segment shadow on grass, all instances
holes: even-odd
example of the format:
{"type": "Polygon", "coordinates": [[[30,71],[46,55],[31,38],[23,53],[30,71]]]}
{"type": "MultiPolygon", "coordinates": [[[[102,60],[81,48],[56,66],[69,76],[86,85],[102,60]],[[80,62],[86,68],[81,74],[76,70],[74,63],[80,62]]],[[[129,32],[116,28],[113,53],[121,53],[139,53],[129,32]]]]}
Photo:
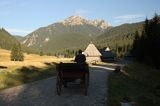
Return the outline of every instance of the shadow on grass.
{"type": "Polygon", "coordinates": [[[125,72],[129,74],[119,73],[111,73],[109,77],[109,94],[108,105],[111,106],[120,106],[120,102],[122,101],[124,97],[128,97],[132,99],[131,100],[137,104],[137,106],[158,106],[160,105],[159,100],[160,102],[160,88],[159,84],[160,78],[160,71],[158,70],[153,69],[150,67],[140,64],[136,63],[132,63],[124,67],[125,72]]]}
{"type": "MultiPolygon", "coordinates": [[[[30,95],[31,97],[38,96],[38,97],[40,96],[36,95],[36,92],[43,95],[43,92],[46,92],[42,90],[41,91],[41,86],[39,86],[40,88],[39,88],[35,86],[34,87],[35,83],[40,83],[36,80],[43,80],[40,82],[42,82],[42,86],[48,86],[53,88],[53,85],[48,84],[48,82],[45,82],[46,81],[41,79],[44,79],[49,78],[54,76],[56,75],[55,64],[51,63],[43,63],[47,66],[41,68],[33,66],[27,66],[29,67],[24,66],[14,71],[14,73],[7,73],[3,75],[1,73],[0,78],[0,85],[4,85],[0,88],[1,89],[0,96],[0,106],[5,106],[13,104],[7,101],[10,99],[8,97],[6,100],[2,100],[4,99],[3,96],[6,95],[2,93],[8,90],[2,90],[4,89],[12,87],[23,84],[28,83],[30,83],[31,84],[24,85],[24,89],[17,92],[12,91],[11,95],[18,95],[14,98],[11,98],[16,100],[12,102],[18,101],[22,101],[14,104],[26,106],[30,105],[29,102],[31,99],[29,98],[26,99],[30,99],[29,101],[25,100],[25,93],[29,94],[33,93],[34,94],[30,95]],[[35,90],[31,91],[27,90],[32,86],[35,90]],[[33,82],[35,81],[37,81],[37,82],[33,82]],[[45,83],[44,85],[43,82],[45,83]],[[31,83],[32,81],[33,83],[31,83]],[[28,102],[25,102],[26,101],[28,102]]],[[[18,88],[20,87],[22,86],[18,86],[18,88]]],[[[9,91],[11,90],[9,89],[8,89],[9,91]]]]}
{"type": "Polygon", "coordinates": [[[4,66],[0,66],[0,69],[6,69],[8,67],[4,66]]]}
{"type": "Polygon", "coordinates": [[[55,75],[55,73],[54,69],[55,71],[54,67],[49,66],[44,68],[40,68],[33,66],[29,66],[31,67],[23,67],[17,70],[18,74],[19,77],[22,83],[26,83],[42,79],[50,77],[55,75]]]}
{"type": "MultiPolygon", "coordinates": [[[[41,106],[51,106],[56,105],[56,102],[59,105],[67,105],[68,101],[72,101],[69,99],[71,99],[70,97],[74,98],[81,99],[82,103],[79,104],[81,104],[85,103],[83,99],[89,98],[87,99],[92,100],[94,96],[96,100],[97,96],[102,96],[97,94],[101,93],[99,94],[103,93],[103,87],[95,88],[94,89],[95,85],[98,86],[102,84],[106,84],[107,83],[101,79],[101,76],[105,76],[107,71],[111,72],[102,67],[96,67],[98,68],[91,67],[90,70],[91,68],[90,75],[91,73],[90,80],[90,85],[88,86],[91,86],[89,90],[89,96],[88,96],[84,98],[84,93],[80,90],[75,88],[75,90],[73,89],[67,88],[62,92],[62,96],[58,96],[56,92],[56,80],[53,79],[55,78],[48,78],[50,79],[34,82],[35,83],[26,84],[23,88],[19,86],[15,89],[6,90],[6,96],[4,91],[3,95],[1,92],[0,95],[0,106],[12,105],[19,106],[34,106],[32,105],[41,106]],[[102,82],[102,83],[97,82],[97,77],[100,78],[100,82],[102,80],[102,82]],[[77,94],[81,96],[81,98],[77,98],[77,94]],[[95,93],[98,92],[100,93],[95,93]],[[94,76],[93,74],[94,72],[94,76]]],[[[24,83],[28,79],[30,79],[30,76],[38,76],[33,78],[36,78],[43,77],[43,75],[41,75],[46,73],[41,73],[37,75],[37,73],[38,73],[44,70],[39,69],[41,68],[33,67],[24,67],[17,71],[24,77],[21,79],[24,83]],[[36,75],[34,74],[35,72],[36,74],[36,75]],[[27,74],[28,76],[25,75],[27,74]]],[[[48,69],[55,67],[53,63],[44,63],[47,64],[48,69]]]]}
{"type": "Polygon", "coordinates": [[[39,80],[51,77],[55,75],[56,75],[55,66],[54,64],[50,63],[43,63],[46,64],[46,67],[38,68],[40,67],[31,66],[27,66],[29,67],[24,66],[18,69],[17,69],[12,73],[10,72],[3,74],[0,75],[1,79],[0,78],[1,87],[0,85],[0,90],[11,87],[26,83],[28,83],[39,80]]]}

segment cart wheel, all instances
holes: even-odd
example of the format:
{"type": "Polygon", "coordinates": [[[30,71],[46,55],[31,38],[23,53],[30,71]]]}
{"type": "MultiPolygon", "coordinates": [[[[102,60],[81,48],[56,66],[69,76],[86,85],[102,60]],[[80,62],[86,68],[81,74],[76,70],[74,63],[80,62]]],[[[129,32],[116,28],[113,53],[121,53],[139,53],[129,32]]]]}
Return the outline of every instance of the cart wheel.
{"type": "Polygon", "coordinates": [[[85,74],[85,80],[84,84],[85,84],[84,88],[85,96],[87,96],[88,92],[89,80],[89,74],[87,74],[89,73],[85,74]]]}
{"type": "Polygon", "coordinates": [[[61,95],[62,84],[61,83],[60,78],[61,77],[57,76],[57,80],[56,84],[57,92],[58,95],[61,95]]]}

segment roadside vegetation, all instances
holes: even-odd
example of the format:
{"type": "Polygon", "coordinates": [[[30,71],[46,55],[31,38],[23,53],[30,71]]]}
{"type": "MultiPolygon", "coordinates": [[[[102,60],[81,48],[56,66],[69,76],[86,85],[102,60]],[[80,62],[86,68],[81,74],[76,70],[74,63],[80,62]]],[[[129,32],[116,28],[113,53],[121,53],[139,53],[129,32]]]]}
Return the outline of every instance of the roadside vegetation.
{"type": "Polygon", "coordinates": [[[34,81],[43,79],[48,78],[55,75],[56,73],[54,65],[51,65],[47,66],[43,68],[39,68],[34,66],[30,66],[26,67],[24,66],[20,68],[18,68],[15,70],[11,72],[3,71],[0,72],[0,90],[11,87],[16,86],[18,85],[27,83],[32,82],[34,81]]]}
{"type": "Polygon", "coordinates": [[[134,62],[123,67],[123,71],[118,73],[111,73],[109,77],[109,100],[108,102],[109,106],[120,106],[120,102],[125,101],[131,101],[135,102],[136,106],[160,106],[160,55],[160,35],[160,19],[159,15],[155,14],[155,16],[150,20],[146,19],[143,26],[143,30],[139,32],[138,30],[136,31],[131,52],[135,59],[135,61],[134,62]]]}
{"type": "Polygon", "coordinates": [[[121,106],[120,103],[120,102],[124,101],[124,98],[128,98],[131,102],[132,101],[136,103],[136,106],[160,106],[160,82],[160,70],[154,69],[154,68],[141,63],[134,62],[129,64],[123,68],[123,72],[115,73],[111,73],[109,77],[109,91],[108,99],[109,97],[108,104],[110,106],[121,106]]]}
{"type": "Polygon", "coordinates": [[[10,52],[12,52],[7,50],[1,49],[0,50],[0,90],[15,86],[23,84],[28,83],[39,80],[51,77],[55,75],[56,75],[55,66],[53,62],[58,62],[56,63],[62,62],[69,61],[72,59],[62,58],[57,58],[53,56],[41,56],[33,54],[28,55],[24,53],[25,58],[24,61],[11,61],[10,58],[10,52]]]}

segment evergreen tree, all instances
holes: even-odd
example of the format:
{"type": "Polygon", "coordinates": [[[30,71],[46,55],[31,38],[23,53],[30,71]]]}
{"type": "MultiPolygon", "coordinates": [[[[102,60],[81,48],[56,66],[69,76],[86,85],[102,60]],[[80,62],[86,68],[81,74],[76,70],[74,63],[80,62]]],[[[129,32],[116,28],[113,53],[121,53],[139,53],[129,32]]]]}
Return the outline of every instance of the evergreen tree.
{"type": "Polygon", "coordinates": [[[136,59],[148,64],[150,64],[157,67],[158,68],[160,68],[159,63],[160,65],[160,16],[159,18],[157,14],[155,14],[154,18],[150,20],[146,19],[145,22],[141,37],[137,37],[138,35],[138,34],[136,31],[135,38],[133,45],[133,52],[132,52],[136,58],[136,59]]]}
{"type": "Polygon", "coordinates": [[[135,37],[133,42],[132,53],[132,54],[138,58],[141,57],[139,53],[140,51],[139,44],[140,46],[139,42],[140,44],[139,40],[140,42],[140,36],[138,31],[135,32],[135,37]]]}
{"type": "Polygon", "coordinates": [[[11,51],[11,61],[23,61],[24,60],[24,56],[22,51],[21,46],[20,44],[14,44],[11,51]]]}
{"type": "Polygon", "coordinates": [[[40,51],[39,55],[41,56],[45,55],[43,53],[43,51],[40,51]]]}

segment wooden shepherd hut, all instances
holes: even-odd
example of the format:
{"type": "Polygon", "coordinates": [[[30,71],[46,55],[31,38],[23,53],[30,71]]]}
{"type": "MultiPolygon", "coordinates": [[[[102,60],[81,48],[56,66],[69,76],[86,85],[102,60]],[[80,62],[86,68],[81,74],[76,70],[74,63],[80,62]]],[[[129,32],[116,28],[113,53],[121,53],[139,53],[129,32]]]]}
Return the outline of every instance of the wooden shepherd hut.
{"type": "Polygon", "coordinates": [[[110,61],[115,61],[116,55],[116,54],[111,51],[109,47],[108,47],[103,51],[101,51],[102,57],[101,55],[101,59],[103,62],[110,61]]]}
{"type": "Polygon", "coordinates": [[[95,46],[93,43],[90,43],[84,52],[84,54],[86,57],[86,61],[89,62],[97,62],[101,61],[101,57],[100,59],[101,55],[101,53],[99,51],[95,46]]]}

